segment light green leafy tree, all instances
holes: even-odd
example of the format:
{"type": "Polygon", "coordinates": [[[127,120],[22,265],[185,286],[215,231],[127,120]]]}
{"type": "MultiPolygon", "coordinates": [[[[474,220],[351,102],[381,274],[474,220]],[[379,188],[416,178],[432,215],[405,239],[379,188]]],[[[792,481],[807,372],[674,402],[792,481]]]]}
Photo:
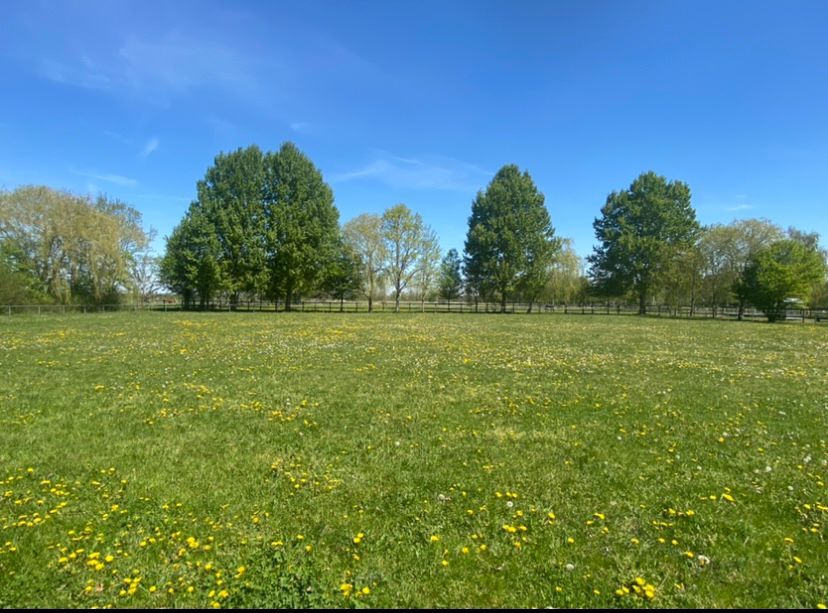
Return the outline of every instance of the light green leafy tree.
{"type": "Polygon", "coordinates": [[[413,212],[404,204],[398,204],[385,211],[382,217],[381,232],[385,247],[385,274],[393,289],[395,302],[395,312],[399,311],[400,295],[413,281],[423,265],[423,261],[433,234],[423,221],[420,215],[413,212]]]}
{"type": "Polygon", "coordinates": [[[560,251],[556,255],[550,267],[545,294],[546,298],[554,304],[568,304],[580,298],[584,288],[583,262],[576,252],[571,239],[562,239],[560,251]]]}
{"type": "Polygon", "coordinates": [[[731,268],[734,279],[732,289],[738,303],[738,319],[743,320],[745,307],[749,301],[749,290],[745,276],[747,267],[759,251],[784,238],[784,234],[781,228],[766,219],[747,219],[735,221],[731,225],[735,232],[735,241],[732,247],[731,268]]]}
{"type": "Polygon", "coordinates": [[[141,225],[141,217],[137,210],[117,200],[101,195],[95,199],[41,186],[24,186],[10,192],[0,192],[0,241],[7,265],[16,273],[31,279],[31,287],[37,292],[47,294],[56,302],[91,301],[99,303],[119,300],[132,286],[131,268],[137,254],[147,246],[148,238],[141,225]]]}
{"type": "Polygon", "coordinates": [[[431,228],[426,228],[424,232],[419,265],[415,279],[420,297],[422,310],[425,311],[424,303],[434,292],[434,287],[438,279],[440,259],[441,254],[438,239],[436,234],[431,228]]]}
{"type": "Polygon", "coordinates": [[[373,309],[373,301],[382,282],[382,275],[386,260],[386,247],[382,234],[382,219],[379,215],[371,214],[362,214],[346,223],[343,227],[343,239],[358,255],[362,266],[361,275],[363,291],[368,299],[368,309],[370,313],[373,309]]]}
{"type": "Polygon", "coordinates": [[[746,268],[744,276],[745,295],[750,302],[765,314],[771,322],[784,318],[786,303],[791,299],[805,301],[809,298],[814,286],[825,278],[825,262],[819,251],[797,240],[787,239],[778,241],[756,252],[746,268]]]}

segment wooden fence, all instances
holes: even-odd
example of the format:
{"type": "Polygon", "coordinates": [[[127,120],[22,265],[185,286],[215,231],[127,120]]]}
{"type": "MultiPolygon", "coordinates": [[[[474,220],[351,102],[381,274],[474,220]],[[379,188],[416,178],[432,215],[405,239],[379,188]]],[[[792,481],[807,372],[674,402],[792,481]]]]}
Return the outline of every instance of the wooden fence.
{"type": "MultiPolygon", "coordinates": [[[[23,314],[57,314],[123,312],[127,311],[178,312],[183,310],[180,303],[162,302],[143,304],[83,305],[0,305],[0,314],[8,316],[23,314]]],[[[565,305],[536,304],[520,303],[506,303],[506,313],[535,315],[552,314],[575,315],[609,315],[626,316],[638,314],[638,305],[606,304],[565,305]]],[[[403,313],[501,313],[501,304],[486,302],[465,302],[401,301],[399,311],[403,313]]],[[[678,307],[658,305],[648,307],[648,316],[655,317],[690,319],[737,319],[739,310],[735,307],[678,307]]],[[[368,313],[368,301],[304,300],[291,304],[291,311],[302,313],[368,313]]],[[[284,303],[257,301],[245,301],[238,303],[234,309],[228,301],[212,303],[204,310],[214,312],[282,312],[286,311],[284,303]]],[[[786,320],[804,322],[828,323],[828,309],[787,309],[786,320]]],[[[395,312],[395,302],[382,300],[373,302],[373,312],[395,312]]],[[[765,321],[765,315],[753,309],[745,309],[743,319],[765,321]]]]}

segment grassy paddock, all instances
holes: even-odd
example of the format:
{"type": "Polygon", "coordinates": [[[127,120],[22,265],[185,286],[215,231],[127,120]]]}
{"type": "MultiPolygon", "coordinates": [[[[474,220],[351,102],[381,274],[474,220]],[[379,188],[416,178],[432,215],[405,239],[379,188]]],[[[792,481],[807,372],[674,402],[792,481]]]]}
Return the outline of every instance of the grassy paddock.
{"type": "Polygon", "coordinates": [[[828,550],[826,545],[828,436],[828,329],[822,327],[607,317],[582,318],[436,315],[126,314],[0,318],[0,606],[257,606],[814,607],[828,600],[828,550]]]}

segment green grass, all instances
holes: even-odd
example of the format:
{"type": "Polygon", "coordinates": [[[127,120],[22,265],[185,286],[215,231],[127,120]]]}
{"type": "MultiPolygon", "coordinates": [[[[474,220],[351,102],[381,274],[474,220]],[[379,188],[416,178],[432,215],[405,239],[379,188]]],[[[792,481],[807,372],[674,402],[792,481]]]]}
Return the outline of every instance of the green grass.
{"type": "Polygon", "coordinates": [[[0,318],[0,607],[180,606],[811,607],[827,602],[828,327],[575,316],[172,314],[85,315],[0,318]],[[633,587],[640,577],[653,597],[633,587]]]}

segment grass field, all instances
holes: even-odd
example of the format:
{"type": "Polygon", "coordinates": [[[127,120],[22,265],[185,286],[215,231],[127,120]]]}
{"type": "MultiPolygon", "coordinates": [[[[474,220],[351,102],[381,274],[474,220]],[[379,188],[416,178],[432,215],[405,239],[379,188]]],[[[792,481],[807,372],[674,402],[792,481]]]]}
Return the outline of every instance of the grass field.
{"type": "Polygon", "coordinates": [[[581,316],[153,314],[0,318],[0,607],[84,606],[218,606],[815,607],[828,602],[828,491],[828,328],[811,325],[777,325],[581,316]]]}

